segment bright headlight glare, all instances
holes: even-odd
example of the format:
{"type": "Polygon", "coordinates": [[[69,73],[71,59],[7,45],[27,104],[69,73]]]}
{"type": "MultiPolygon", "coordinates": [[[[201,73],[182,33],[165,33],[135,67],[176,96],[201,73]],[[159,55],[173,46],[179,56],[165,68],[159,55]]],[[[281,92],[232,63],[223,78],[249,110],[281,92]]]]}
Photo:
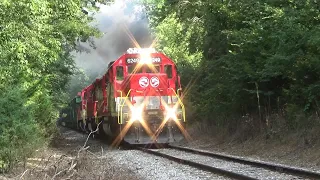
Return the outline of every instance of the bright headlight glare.
{"type": "Polygon", "coordinates": [[[144,52],[145,53],[141,53],[141,56],[140,54],[141,58],[140,63],[145,64],[150,64],[151,62],[151,60],[150,53],[144,52]]]}
{"type": "Polygon", "coordinates": [[[168,108],[166,111],[166,115],[167,119],[170,119],[171,118],[175,120],[177,119],[176,112],[177,111],[173,108],[168,108]]]}
{"type": "Polygon", "coordinates": [[[131,110],[131,120],[135,121],[138,120],[140,121],[142,118],[142,112],[141,108],[132,107],[131,110]]]}

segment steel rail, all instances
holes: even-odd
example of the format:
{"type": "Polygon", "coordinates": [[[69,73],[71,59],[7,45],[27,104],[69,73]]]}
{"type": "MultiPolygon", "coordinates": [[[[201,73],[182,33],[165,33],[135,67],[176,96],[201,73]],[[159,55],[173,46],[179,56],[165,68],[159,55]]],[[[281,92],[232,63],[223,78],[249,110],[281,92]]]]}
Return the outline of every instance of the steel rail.
{"type": "Polygon", "coordinates": [[[145,148],[140,147],[136,147],[136,149],[140,150],[147,153],[161,157],[174,161],[178,163],[188,165],[192,167],[210,172],[215,173],[232,178],[244,180],[256,180],[256,178],[253,178],[249,176],[247,176],[243,174],[238,173],[222,169],[206,165],[195,162],[188,160],[183,159],[169,155],[145,148]]]}
{"type": "Polygon", "coordinates": [[[239,163],[247,165],[251,165],[257,167],[263,168],[271,170],[278,172],[283,172],[285,173],[303,177],[306,177],[314,179],[320,179],[320,173],[300,168],[287,166],[278,164],[274,164],[267,162],[265,162],[250,160],[234,156],[220,154],[218,153],[210,152],[202,150],[193,149],[179,146],[168,145],[169,148],[175,149],[183,151],[202,155],[206,156],[225,160],[239,163]]]}
{"type": "MultiPolygon", "coordinates": [[[[260,168],[268,169],[277,172],[281,172],[302,177],[314,179],[320,179],[320,173],[313,171],[301,168],[287,166],[278,164],[274,164],[267,162],[258,161],[246,159],[240,157],[211,152],[203,150],[195,149],[184,147],[171,145],[167,145],[168,148],[192,153],[225,160],[253,166],[260,168]]],[[[123,146],[133,149],[137,149],[147,153],[166,158],[173,161],[203,170],[227,176],[232,178],[241,179],[246,179],[250,180],[253,179],[257,179],[245,175],[226,170],[213,167],[188,160],[183,159],[162,153],[145,148],[139,147],[130,144],[126,144],[123,146]]],[[[70,129],[82,134],[87,134],[79,130],[67,127],[61,126],[65,128],[70,129]]],[[[97,139],[102,140],[99,135],[97,139]]]]}

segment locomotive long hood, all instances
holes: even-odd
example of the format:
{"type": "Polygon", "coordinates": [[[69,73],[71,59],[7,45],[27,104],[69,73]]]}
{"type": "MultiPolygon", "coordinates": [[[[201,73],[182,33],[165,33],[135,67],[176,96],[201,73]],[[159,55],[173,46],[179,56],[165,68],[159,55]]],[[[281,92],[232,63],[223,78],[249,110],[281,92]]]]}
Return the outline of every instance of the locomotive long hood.
{"type": "Polygon", "coordinates": [[[137,94],[136,93],[140,94],[143,93],[144,96],[155,96],[162,95],[167,93],[168,85],[168,81],[167,74],[162,74],[156,73],[158,74],[146,73],[142,73],[140,74],[134,74],[127,76],[125,80],[124,81],[122,88],[126,90],[124,91],[129,91],[131,88],[131,93],[137,94]]]}

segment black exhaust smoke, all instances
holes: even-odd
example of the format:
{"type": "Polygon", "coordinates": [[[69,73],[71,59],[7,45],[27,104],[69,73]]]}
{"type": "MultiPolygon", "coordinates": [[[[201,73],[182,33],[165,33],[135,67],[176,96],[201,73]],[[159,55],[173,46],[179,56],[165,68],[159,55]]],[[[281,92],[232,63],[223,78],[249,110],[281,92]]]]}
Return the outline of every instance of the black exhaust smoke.
{"type": "MultiPolygon", "coordinates": [[[[100,77],[104,74],[108,67],[109,62],[116,60],[120,56],[129,48],[136,47],[129,35],[133,37],[141,47],[148,47],[151,45],[152,41],[151,33],[148,24],[148,20],[143,6],[134,0],[115,0],[115,3],[100,6],[100,11],[94,15],[95,20],[95,24],[104,35],[98,39],[93,39],[95,46],[95,48],[90,47],[89,43],[80,43],[79,48],[84,51],[81,53],[73,53],[77,67],[83,70],[83,74],[85,74],[88,78],[81,78],[83,82],[79,85],[79,75],[77,75],[71,79],[70,85],[71,89],[78,89],[73,86],[85,86],[94,81],[94,79],[100,77]]],[[[71,93],[73,97],[74,92],[71,93]]]]}

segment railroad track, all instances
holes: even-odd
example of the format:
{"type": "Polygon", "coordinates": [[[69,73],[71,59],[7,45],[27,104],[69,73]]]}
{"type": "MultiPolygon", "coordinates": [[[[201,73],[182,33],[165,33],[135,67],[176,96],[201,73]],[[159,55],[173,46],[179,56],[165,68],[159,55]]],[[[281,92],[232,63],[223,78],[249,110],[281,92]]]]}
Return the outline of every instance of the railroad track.
{"type": "Polygon", "coordinates": [[[168,148],[162,149],[150,149],[139,147],[136,148],[147,153],[166,158],[177,162],[183,164],[187,165],[203,170],[237,179],[249,179],[247,180],[256,179],[320,179],[320,173],[303,169],[281,165],[258,161],[255,161],[233,156],[219,154],[206,151],[199,150],[176,146],[169,145],[168,148]]]}
{"type": "MultiPolygon", "coordinates": [[[[247,180],[256,179],[320,179],[320,173],[300,168],[292,167],[276,164],[265,162],[250,160],[243,158],[200,150],[177,146],[170,145],[166,146],[168,148],[157,149],[153,149],[145,148],[128,144],[124,144],[123,148],[124,147],[130,149],[137,149],[147,153],[155,155],[169,159],[177,162],[183,164],[203,170],[222,175],[232,178],[239,179],[249,179],[247,180]]],[[[104,140],[103,143],[107,143],[104,140]]],[[[100,138],[97,139],[101,140],[100,138]]]]}

